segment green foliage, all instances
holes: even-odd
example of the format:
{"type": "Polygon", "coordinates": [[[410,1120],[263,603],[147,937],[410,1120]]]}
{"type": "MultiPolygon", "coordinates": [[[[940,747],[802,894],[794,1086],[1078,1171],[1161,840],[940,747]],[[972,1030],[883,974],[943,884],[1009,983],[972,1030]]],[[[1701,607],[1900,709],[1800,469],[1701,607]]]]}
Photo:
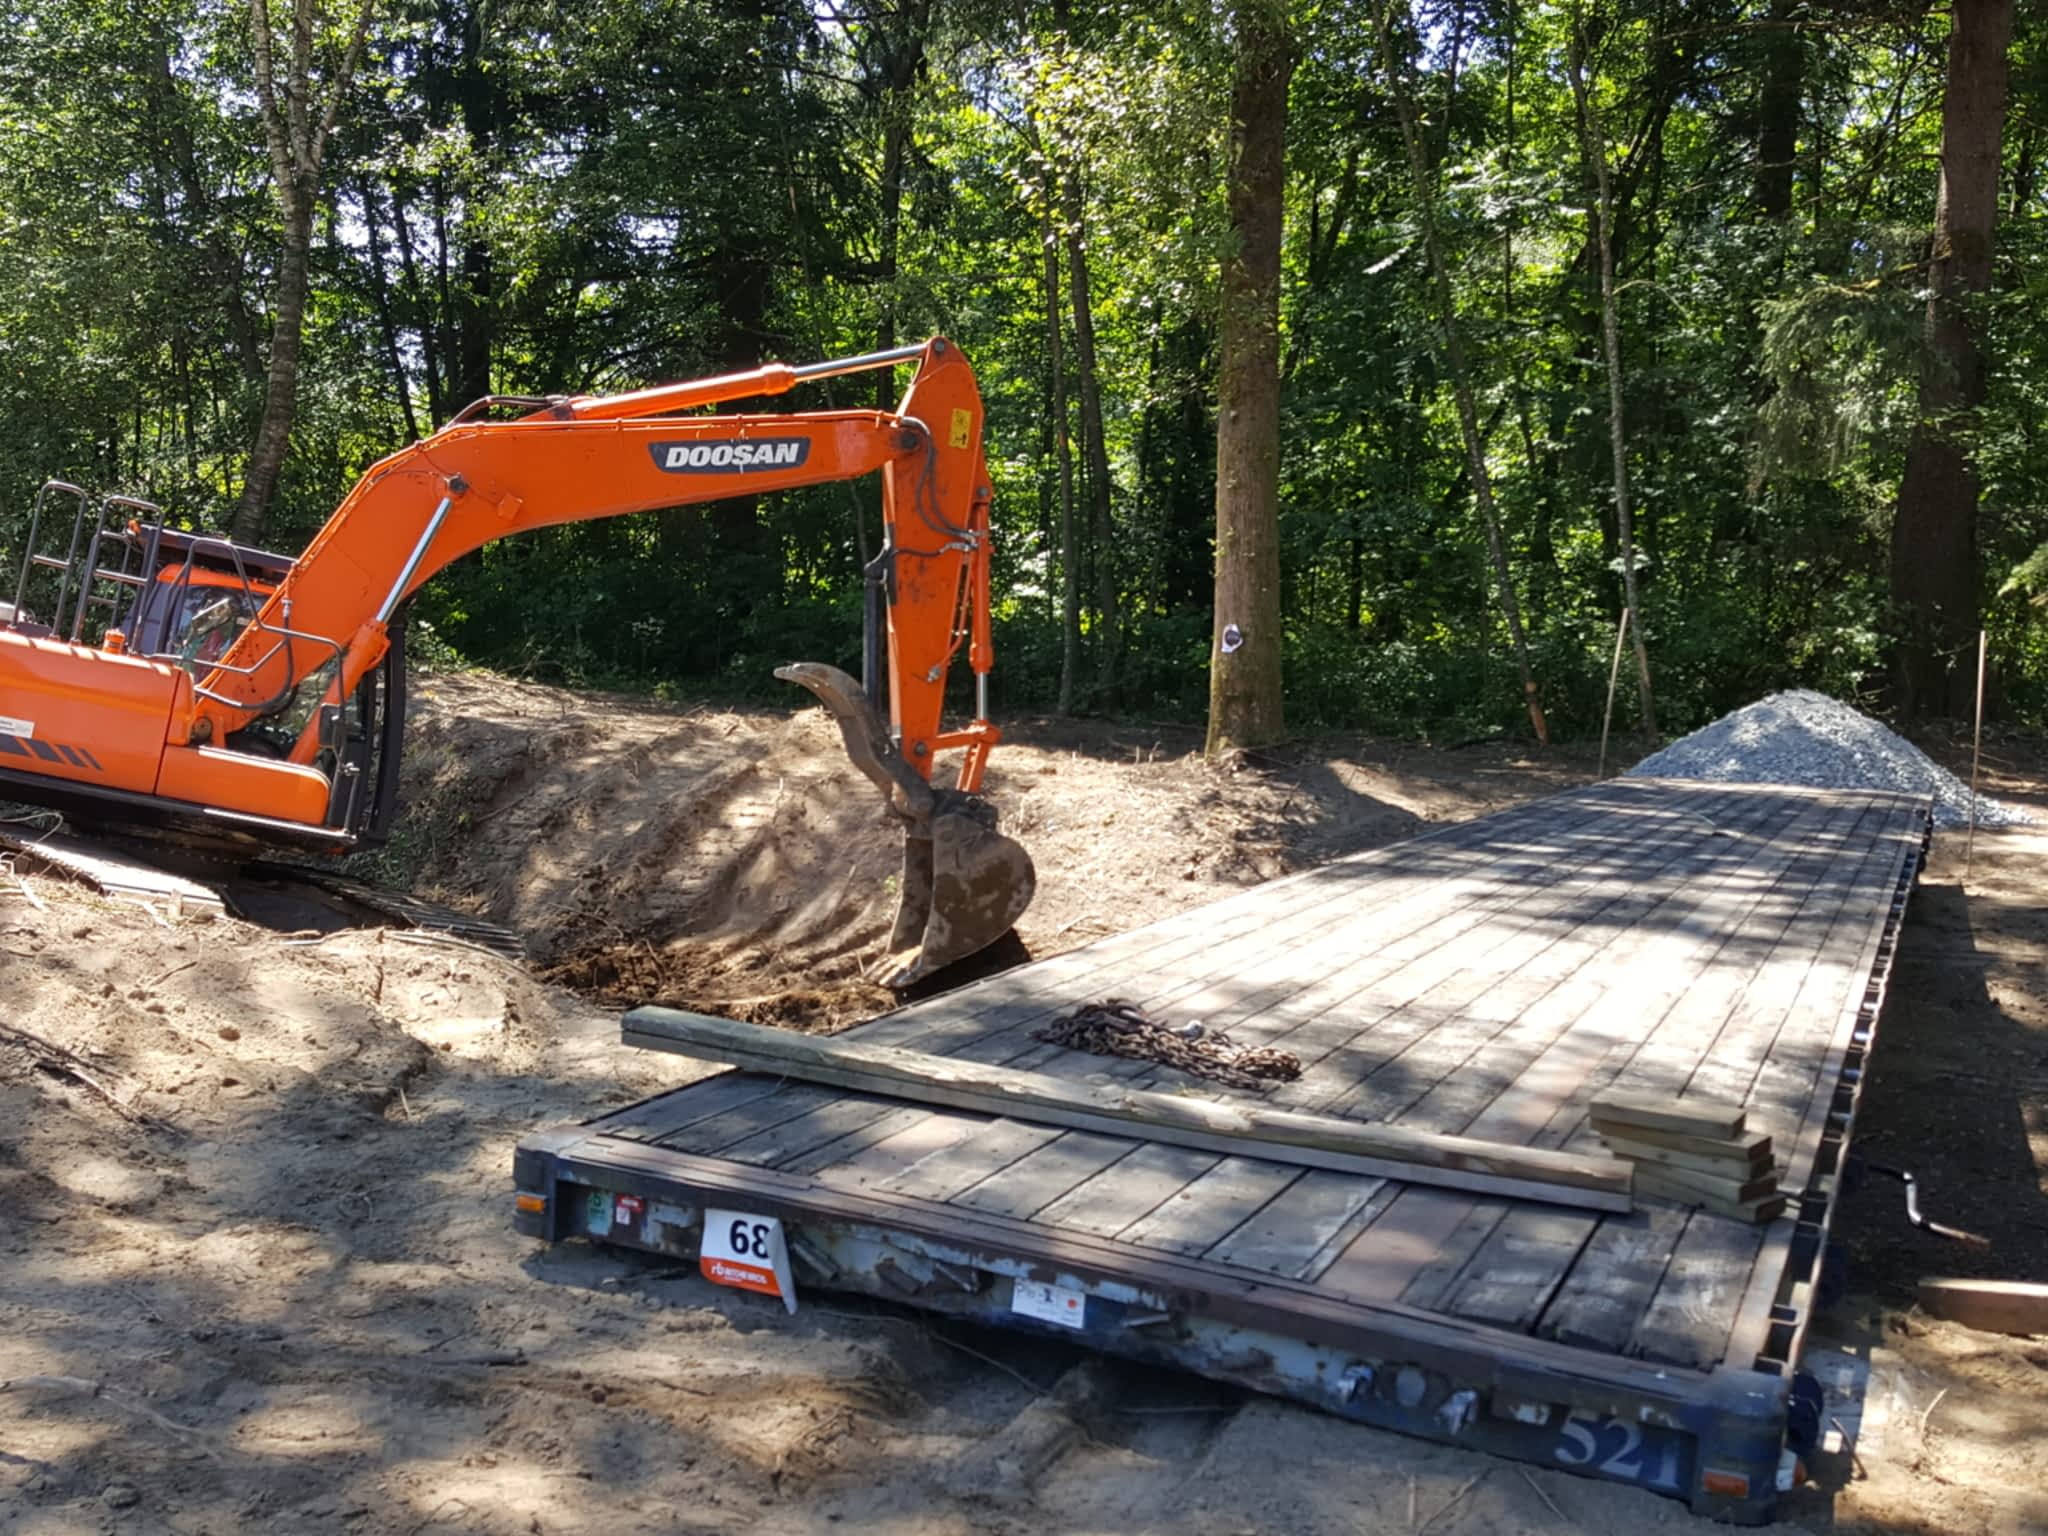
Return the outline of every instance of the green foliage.
{"type": "MultiPolygon", "coordinates": [[[[1213,573],[1214,399],[1229,45],[1214,7],[866,4],[397,0],[380,18],[327,168],[297,432],[267,541],[299,548],[368,465],[483,393],[581,392],[871,348],[879,335],[952,334],[980,370],[996,499],[999,709],[1051,708],[1062,654],[1042,247],[1048,166],[1080,188],[1114,526],[1081,537],[1084,646],[1122,637],[1088,709],[1196,719],[1204,706],[1213,573]],[[908,124],[895,271],[884,268],[882,146],[890,123],[908,124]],[[1094,610],[1105,570],[1121,624],[1094,610]]],[[[1615,189],[1619,292],[1646,623],[1665,724],[1684,728],[1778,686],[1867,692],[1885,647],[1889,516],[1913,416],[1939,133],[1942,17],[1814,15],[1793,37],[1797,95],[1790,213],[1764,213],[1757,190],[1768,80],[1788,44],[1761,3],[1605,0],[1585,7],[1615,189]]],[[[250,95],[244,8],[206,0],[21,0],[0,16],[0,542],[11,547],[44,475],[158,498],[194,527],[226,521],[259,411],[278,220],[250,95]]],[[[1299,0],[1284,268],[1282,520],[1290,720],[1451,738],[1527,728],[1476,518],[1400,144],[1362,4],[1299,0]]],[[[1420,102],[1509,559],[1551,719],[1564,734],[1598,731],[1619,596],[1597,314],[1577,131],[1563,69],[1566,7],[1434,0],[1416,7],[1420,102]]],[[[794,657],[858,664],[862,564],[881,536],[873,485],[563,527],[494,545],[443,573],[419,600],[420,650],[578,683],[781,696],[769,670],[794,657]]],[[[2031,602],[2048,580],[2048,249],[2043,239],[2048,90],[2041,18],[2023,16],[2016,42],[1998,287],[1982,314],[1994,367],[1989,404],[1963,427],[1985,473],[1984,578],[2011,708],[2048,720],[2048,651],[2031,602]]],[[[808,388],[791,407],[872,407],[883,397],[858,378],[808,388]]]]}

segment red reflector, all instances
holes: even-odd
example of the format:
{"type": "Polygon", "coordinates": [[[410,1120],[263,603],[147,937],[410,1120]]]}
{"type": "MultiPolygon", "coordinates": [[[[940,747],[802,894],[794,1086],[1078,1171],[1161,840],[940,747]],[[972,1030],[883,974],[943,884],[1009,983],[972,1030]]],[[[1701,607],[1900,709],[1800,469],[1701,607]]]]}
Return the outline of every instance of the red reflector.
{"type": "Polygon", "coordinates": [[[523,1192],[516,1194],[516,1207],[520,1212],[540,1214],[546,1210],[546,1201],[544,1196],[523,1192]]]}
{"type": "Polygon", "coordinates": [[[1708,1469],[1702,1476],[1702,1487],[1705,1492],[1740,1498],[1748,1497],[1750,1489],[1750,1480],[1747,1475],[1726,1471],[1708,1469]]]}

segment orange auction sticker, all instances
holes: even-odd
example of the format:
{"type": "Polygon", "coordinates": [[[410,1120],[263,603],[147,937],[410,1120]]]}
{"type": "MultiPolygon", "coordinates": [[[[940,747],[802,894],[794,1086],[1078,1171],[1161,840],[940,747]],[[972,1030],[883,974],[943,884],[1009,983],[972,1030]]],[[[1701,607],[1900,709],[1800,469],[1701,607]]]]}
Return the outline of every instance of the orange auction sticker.
{"type": "Polygon", "coordinates": [[[777,1279],[771,1270],[722,1258],[702,1257],[700,1261],[700,1269],[705,1278],[717,1284],[778,1296],[781,1292],[777,1279]]]}

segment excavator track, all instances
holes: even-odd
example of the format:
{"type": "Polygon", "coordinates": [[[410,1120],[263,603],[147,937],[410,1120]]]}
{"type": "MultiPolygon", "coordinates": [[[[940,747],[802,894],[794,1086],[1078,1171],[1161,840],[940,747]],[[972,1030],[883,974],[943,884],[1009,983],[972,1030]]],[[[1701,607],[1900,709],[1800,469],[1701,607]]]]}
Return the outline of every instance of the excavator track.
{"type": "Polygon", "coordinates": [[[80,834],[70,831],[31,833],[0,829],[0,852],[56,870],[108,896],[135,901],[163,911],[227,913],[268,926],[390,927],[458,940],[522,964],[530,958],[523,936],[504,925],[327,869],[278,860],[247,860],[214,854],[201,855],[172,845],[80,834]],[[316,893],[310,901],[288,894],[299,887],[316,893]]]}
{"type": "MultiPolygon", "coordinates": [[[[279,861],[258,861],[243,866],[239,877],[244,880],[273,880],[306,885],[406,929],[453,938],[490,951],[512,961],[524,963],[530,958],[524,937],[510,927],[410,895],[395,892],[335,871],[279,861]]],[[[232,905],[233,888],[228,893],[232,905]]]]}

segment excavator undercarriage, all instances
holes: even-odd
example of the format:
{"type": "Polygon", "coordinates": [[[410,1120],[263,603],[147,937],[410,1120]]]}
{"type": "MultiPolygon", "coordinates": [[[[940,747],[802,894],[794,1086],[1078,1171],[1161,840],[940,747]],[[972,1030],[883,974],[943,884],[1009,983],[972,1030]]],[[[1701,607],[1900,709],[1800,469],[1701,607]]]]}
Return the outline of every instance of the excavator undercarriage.
{"type": "Polygon", "coordinates": [[[384,838],[396,813],[405,716],[404,607],[425,579],[471,549],[525,529],[881,473],[885,548],[868,571],[863,681],[825,664],[795,663],[776,674],[809,690],[838,722],[853,764],[875,783],[904,835],[904,870],[884,981],[903,989],[1002,938],[1030,903],[1033,866],[977,793],[999,731],[986,716],[990,664],[989,493],[981,452],[981,402],[971,369],[948,341],[793,368],[786,365],[622,395],[484,401],[372,468],[296,559],[170,527],[159,507],[51,480],[35,500],[12,604],[0,603],[0,796],[57,808],[77,823],[147,830],[180,845],[248,856],[262,850],[337,853],[384,838]],[[702,415],[704,408],[824,377],[915,362],[917,372],[899,410],[702,415]],[[941,728],[947,672],[963,648],[975,675],[976,715],[959,729],[941,728]],[[964,753],[953,788],[931,782],[938,753],[964,753]],[[66,501],[74,506],[68,536],[49,514],[66,501]]]}

